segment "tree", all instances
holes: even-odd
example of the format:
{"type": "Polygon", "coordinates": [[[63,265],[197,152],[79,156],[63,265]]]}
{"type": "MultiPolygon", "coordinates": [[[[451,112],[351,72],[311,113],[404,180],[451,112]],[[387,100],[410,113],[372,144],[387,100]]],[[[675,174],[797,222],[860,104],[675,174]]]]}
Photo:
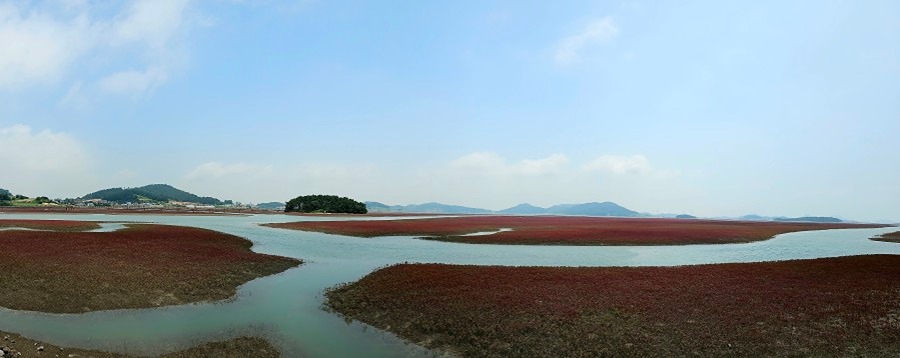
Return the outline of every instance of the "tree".
{"type": "Polygon", "coordinates": [[[340,213],[363,214],[368,213],[365,204],[346,197],[341,197],[333,195],[308,195],[294,198],[287,202],[285,208],[285,212],[298,212],[311,213],[315,212],[324,213],[340,213]]]}

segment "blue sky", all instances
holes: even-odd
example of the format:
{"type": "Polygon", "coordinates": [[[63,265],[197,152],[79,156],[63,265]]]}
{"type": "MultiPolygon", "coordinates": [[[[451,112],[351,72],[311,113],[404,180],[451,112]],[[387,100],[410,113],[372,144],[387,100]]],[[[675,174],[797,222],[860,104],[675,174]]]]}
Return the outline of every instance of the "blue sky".
{"type": "Polygon", "coordinates": [[[500,209],[525,201],[536,205],[609,200],[639,211],[724,215],[832,215],[861,220],[900,220],[900,144],[900,3],[895,1],[723,2],[570,1],[564,2],[498,1],[415,2],[411,1],[98,1],[0,1],[0,187],[31,195],[79,196],[103,187],[169,183],[192,192],[249,202],[283,201],[300,194],[331,193],[394,204],[433,201],[500,209]]]}

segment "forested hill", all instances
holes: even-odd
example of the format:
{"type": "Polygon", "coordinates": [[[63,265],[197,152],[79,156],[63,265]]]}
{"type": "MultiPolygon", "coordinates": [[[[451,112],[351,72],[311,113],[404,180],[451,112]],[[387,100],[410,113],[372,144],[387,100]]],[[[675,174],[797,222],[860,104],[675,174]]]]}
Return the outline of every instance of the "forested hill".
{"type": "Polygon", "coordinates": [[[362,214],[367,213],[367,209],[365,204],[346,197],[341,197],[333,195],[308,195],[297,197],[286,202],[285,212],[322,213],[339,213],[362,214]]]}
{"type": "Polygon", "coordinates": [[[176,201],[181,202],[186,202],[209,205],[222,205],[231,201],[224,202],[216,198],[210,197],[202,197],[189,193],[166,184],[154,184],[136,188],[114,188],[106,189],[85,195],[82,199],[100,199],[118,203],[160,202],[176,201]]]}

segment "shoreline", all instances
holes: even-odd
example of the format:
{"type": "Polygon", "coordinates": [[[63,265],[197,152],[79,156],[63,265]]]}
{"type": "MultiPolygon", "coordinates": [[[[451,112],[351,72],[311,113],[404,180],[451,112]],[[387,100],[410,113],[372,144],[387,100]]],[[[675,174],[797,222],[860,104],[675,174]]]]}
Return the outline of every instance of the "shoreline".
{"type": "MultiPolygon", "coordinates": [[[[277,348],[265,339],[254,337],[243,336],[223,341],[216,341],[199,344],[189,348],[158,356],[162,358],[169,358],[218,357],[238,358],[247,357],[259,357],[274,358],[282,356],[277,348]]],[[[2,356],[27,358],[32,357],[48,357],[52,356],[61,357],[128,358],[137,356],[106,351],[65,347],[31,339],[16,333],[4,331],[0,331],[3,340],[0,340],[0,349],[4,348],[2,356]]]]}
{"type": "Polygon", "coordinates": [[[900,231],[895,231],[897,232],[893,232],[880,235],[870,238],[870,240],[884,242],[896,243],[900,243],[900,231]]]}

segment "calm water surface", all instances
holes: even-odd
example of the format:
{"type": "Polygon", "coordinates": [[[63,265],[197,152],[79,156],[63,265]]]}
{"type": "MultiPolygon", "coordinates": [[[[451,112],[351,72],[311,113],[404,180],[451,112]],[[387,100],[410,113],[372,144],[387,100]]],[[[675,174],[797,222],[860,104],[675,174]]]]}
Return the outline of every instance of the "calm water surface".
{"type": "MultiPolygon", "coordinates": [[[[333,357],[338,356],[397,357],[431,356],[434,352],[406,343],[389,333],[357,323],[348,324],[343,318],[322,309],[323,290],[339,284],[354,281],[382,266],[403,262],[533,266],[660,266],[801,259],[867,254],[900,254],[900,244],[867,240],[873,235],[895,231],[899,228],[831,230],[785,234],[768,241],[740,244],[673,246],[597,246],[593,247],[474,245],[421,240],[410,237],[395,237],[366,239],[263,227],[257,224],[309,220],[335,220],[327,217],[304,217],[281,215],[230,216],[182,216],[63,214],[0,214],[0,219],[52,219],[149,222],[206,228],[245,237],[254,242],[253,251],[302,259],[306,264],[280,274],[251,281],[239,289],[237,297],[228,301],[146,309],[104,311],[81,314],[51,314],[0,309],[0,330],[14,332],[59,345],[106,350],[143,355],[158,355],[209,341],[244,335],[260,336],[269,339],[287,356],[333,357]]],[[[119,229],[122,225],[104,225],[103,231],[119,229]]],[[[374,218],[346,218],[354,220],[374,218]]]]}

